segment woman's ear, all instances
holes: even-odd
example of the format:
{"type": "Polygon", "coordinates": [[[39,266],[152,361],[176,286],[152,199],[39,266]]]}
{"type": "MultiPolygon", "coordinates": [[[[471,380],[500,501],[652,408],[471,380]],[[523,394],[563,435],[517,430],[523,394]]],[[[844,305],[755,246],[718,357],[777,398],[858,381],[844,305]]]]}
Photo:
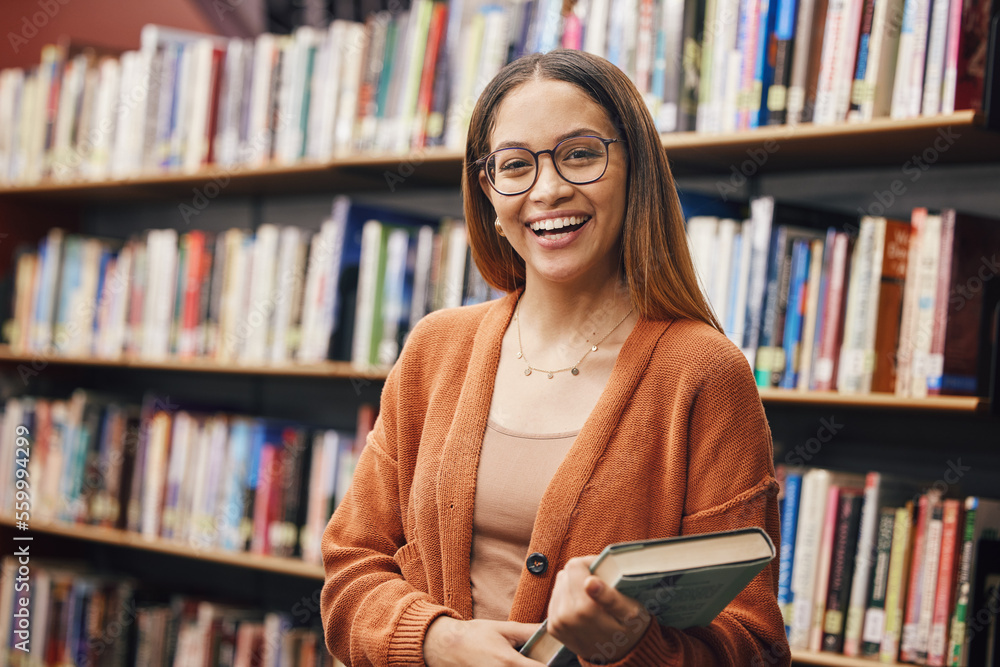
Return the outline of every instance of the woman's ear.
{"type": "Polygon", "coordinates": [[[492,202],[492,197],[493,191],[489,183],[484,169],[480,169],[479,174],[479,183],[480,187],[487,198],[492,202]]]}

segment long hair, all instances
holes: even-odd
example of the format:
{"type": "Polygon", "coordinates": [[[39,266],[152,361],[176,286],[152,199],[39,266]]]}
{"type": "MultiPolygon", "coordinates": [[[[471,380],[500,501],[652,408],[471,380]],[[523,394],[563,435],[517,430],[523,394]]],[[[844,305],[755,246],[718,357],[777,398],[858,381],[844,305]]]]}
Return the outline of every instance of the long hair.
{"type": "Polygon", "coordinates": [[[651,320],[686,318],[701,321],[723,331],[698,283],[687,242],[682,211],[664,149],[648,109],[633,83],[616,67],[600,57],[574,50],[558,50],[547,53],[528,55],[506,65],[486,87],[473,110],[468,134],[462,181],[465,216],[473,257],[485,281],[495,288],[509,292],[525,286],[525,262],[494,229],[495,211],[479,184],[480,165],[476,161],[488,154],[498,108],[509,92],[525,82],[537,79],[567,82],[578,87],[604,109],[624,140],[628,165],[626,209],[622,230],[620,273],[625,280],[631,301],[641,316],[651,320]]]}

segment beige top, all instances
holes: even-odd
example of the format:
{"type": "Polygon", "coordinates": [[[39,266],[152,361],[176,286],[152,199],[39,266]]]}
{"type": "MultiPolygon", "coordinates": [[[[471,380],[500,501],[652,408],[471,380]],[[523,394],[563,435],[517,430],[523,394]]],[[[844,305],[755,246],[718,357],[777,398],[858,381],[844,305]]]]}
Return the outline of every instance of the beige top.
{"type": "Polygon", "coordinates": [[[485,431],[479,465],[474,506],[472,552],[470,574],[474,619],[507,620],[525,561],[536,516],[544,491],[569,449],[579,431],[549,434],[530,434],[515,432],[489,420],[485,431]]]}

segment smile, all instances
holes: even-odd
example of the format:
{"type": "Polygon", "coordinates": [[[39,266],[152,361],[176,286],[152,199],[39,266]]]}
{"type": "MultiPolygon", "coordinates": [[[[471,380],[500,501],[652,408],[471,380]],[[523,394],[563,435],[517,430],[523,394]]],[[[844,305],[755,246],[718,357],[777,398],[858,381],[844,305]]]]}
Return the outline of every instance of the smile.
{"type": "Polygon", "coordinates": [[[586,217],[575,216],[577,217],[553,218],[534,222],[527,225],[537,236],[544,236],[548,238],[556,239],[566,236],[580,228],[592,218],[586,217]]]}

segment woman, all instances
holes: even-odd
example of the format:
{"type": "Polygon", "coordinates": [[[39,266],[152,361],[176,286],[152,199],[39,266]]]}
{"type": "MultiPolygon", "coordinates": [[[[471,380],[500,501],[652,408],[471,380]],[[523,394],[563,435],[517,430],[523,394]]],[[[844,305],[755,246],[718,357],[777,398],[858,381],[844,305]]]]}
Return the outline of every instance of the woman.
{"type": "Polygon", "coordinates": [[[463,181],[466,217],[473,254],[486,281],[509,294],[491,303],[433,313],[417,324],[384,387],[380,416],[359,462],[352,486],[323,535],[326,576],[321,606],[329,649],[350,665],[538,665],[516,652],[546,616],[550,632],[587,663],[631,665],[788,664],[787,642],[775,597],[778,561],[773,562],[708,627],[682,631],[661,627],[639,604],[589,576],[588,564],[608,543],[753,526],[763,526],[777,545],[779,530],[770,434],[747,361],[725,337],[699,289],[686,245],[680,206],[657,132],[636,88],[609,62],[580,52],[560,51],[523,58],[505,67],[481,94],[470,124],[463,181]]]}

